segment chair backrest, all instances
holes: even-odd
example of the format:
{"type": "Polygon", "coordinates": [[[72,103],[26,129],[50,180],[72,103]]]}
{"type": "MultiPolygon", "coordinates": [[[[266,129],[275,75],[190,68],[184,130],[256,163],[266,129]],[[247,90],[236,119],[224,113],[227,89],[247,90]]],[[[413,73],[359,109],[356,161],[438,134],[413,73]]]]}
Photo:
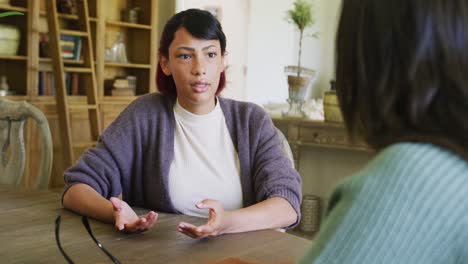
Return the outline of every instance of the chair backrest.
{"type": "MultiPolygon", "coordinates": [[[[48,188],[52,165],[53,151],[51,134],[47,119],[43,113],[36,107],[24,101],[18,102],[0,98],[0,183],[12,185],[19,187],[22,183],[24,174],[26,155],[25,145],[24,141],[23,128],[26,120],[30,118],[36,121],[41,132],[42,152],[39,173],[35,178],[34,189],[44,189],[48,188]]],[[[28,157],[34,159],[39,157],[28,157]]]]}
{"type": "Polygon", "coordinates": [[[294,158],[292,152],[292,151],[286,137],[284,135],[278,128],[276,128],[279,139],[280,137],[281,145],[283,146],[281,146],[284,153],[290,161],[293,168],[295,167],[294,158]]]}

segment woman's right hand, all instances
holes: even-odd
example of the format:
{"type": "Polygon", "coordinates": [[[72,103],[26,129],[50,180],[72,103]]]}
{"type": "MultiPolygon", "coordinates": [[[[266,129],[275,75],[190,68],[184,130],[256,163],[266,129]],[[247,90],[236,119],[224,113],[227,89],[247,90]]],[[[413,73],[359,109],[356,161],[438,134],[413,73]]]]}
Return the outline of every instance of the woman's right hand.
{"type": "Polygon", "coordinates": [[[140,218],[130,206],[125,202],[117,198],[113,197],[110,200],[113,206],[114,211],[115,227],[120,231],[131,233],[139,232],[143,232],[151,228],[155,223],[159,215],[153,211],[151,211],[144,217],[140,218]]]}

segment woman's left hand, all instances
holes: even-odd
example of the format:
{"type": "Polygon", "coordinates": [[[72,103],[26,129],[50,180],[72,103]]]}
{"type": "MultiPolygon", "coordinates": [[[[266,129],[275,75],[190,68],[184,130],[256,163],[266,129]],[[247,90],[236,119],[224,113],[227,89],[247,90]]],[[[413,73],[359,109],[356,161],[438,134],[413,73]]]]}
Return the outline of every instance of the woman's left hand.
{"type": "Polygon", "coordinates": [[[204,225],[198,226],[188,223],[183,222],[179,223],[178,227],[178,231],[184,234],[193,238],[198,238],[211,237],[219,235],[224,233],[226,227],[225,223],[229,216],[229,212],[224,211],[222,204],[216,200],[206,199],[196,205],[197,208],[202,209],[209,209],[209,215],[207,223],[204,225]]]}

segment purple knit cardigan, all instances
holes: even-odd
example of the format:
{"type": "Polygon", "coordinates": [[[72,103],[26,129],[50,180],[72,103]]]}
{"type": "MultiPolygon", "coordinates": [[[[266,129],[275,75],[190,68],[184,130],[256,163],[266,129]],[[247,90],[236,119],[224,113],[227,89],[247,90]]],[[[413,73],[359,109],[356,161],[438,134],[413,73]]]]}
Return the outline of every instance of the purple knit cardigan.
{"type": "MultiPolygon", "coordinates": [[[[159,94],[149,94],[140,97],[131,103],[103,133],[96,147],[92,148],[85,152],[76,165],[67,170],[64,175],[65,183],[65,191],[74,184],[79,183],[88,184],[104,197],[108,199],[122,193],[124,199],[129,205],[142,207],[163,212],[176,213],[168,193],[168,178],[170,166],[174,156],[174,140],[175,122],[173,108],[175,101],[159,94]]],[[[262,108],[254,104],[219,98],[219,102],[225,117],[226,123],[239,158],[244,208],[271,197],[281,197],[289,201],[300,219],[301,187],[301,178],[281,149],[280,139],[270,118],[262,108]]]]}

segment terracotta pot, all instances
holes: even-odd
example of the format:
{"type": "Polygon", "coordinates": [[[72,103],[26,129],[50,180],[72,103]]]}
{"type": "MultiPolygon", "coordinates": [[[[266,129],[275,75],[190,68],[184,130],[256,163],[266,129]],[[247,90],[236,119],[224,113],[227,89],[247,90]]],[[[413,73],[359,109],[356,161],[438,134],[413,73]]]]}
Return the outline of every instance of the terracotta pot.
{"type": "Polygon", "coordinates": [[[312,81],[318,75],[314,70],[302,67],[292,66],[286,66],[284,70],[287,77],[289,87],[288,92],[289,90],[289,99],[295,102],[299,102],[305,100],[308,93],[307,93],[310,88],[312,81]],[[298,72],[300,72],[300,76],[298,76],[298,72]]]}
{"type": "Polygon", "coordinates": [[[311,78],[305,77],[301,77],[288,75],[288,85],[293,89],[300,89],[306,87],[310,79],[311,78]]]}
{"type": "Polygon", "coordinates": [[[316,76],[316,72],[310,69],[302,67],[300,68],[296,66],[285,66],[285,74],[287,75],[288,85],[288,102],[290,107],[288,111],[283,113],[283,116],[290,118],[302,118],[306,116],[302,109],[302,106],[305,101],[312,83],[312,81],[316,76]],[[300,72],[300,76],[298,76],[298,72],[300,72]]]}
{"type": "Polygon", "coordinates": [[[294,100],[304,100],[310,80],[310,78],[308,77],[288,75],[289,95],[289,99],[294,100]]]}

